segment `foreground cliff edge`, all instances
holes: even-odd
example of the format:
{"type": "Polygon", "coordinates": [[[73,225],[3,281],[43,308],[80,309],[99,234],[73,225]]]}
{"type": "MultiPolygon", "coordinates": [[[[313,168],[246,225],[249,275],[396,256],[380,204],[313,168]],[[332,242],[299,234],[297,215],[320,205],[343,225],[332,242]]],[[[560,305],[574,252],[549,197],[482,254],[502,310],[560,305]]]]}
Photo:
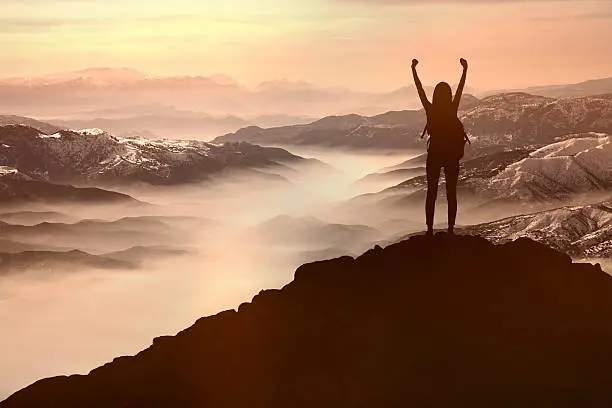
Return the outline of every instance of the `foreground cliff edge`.
{"type": "Polygon", "coordinates": [[[0,408],[27,407],[264,407],[514,407],[518,406],[561,407],[607,407],[612,405],[612,387],[609,382],[612,363],[612,278],[597,266],[573,263],[569,257],[525,238],[498,247],[479,237],[438,235],[434,237],[416,236],[383,249],[378,247],[355,259],[347,257],[304,265],[295,272],[295,280],[280,290],[266,290],[238,308],[198,320],[193,326],[174,336],[155,338],[152,346],[133,357],[121,357],[83,376],[57,377],[38,381],[0,403],[0,408]]]}

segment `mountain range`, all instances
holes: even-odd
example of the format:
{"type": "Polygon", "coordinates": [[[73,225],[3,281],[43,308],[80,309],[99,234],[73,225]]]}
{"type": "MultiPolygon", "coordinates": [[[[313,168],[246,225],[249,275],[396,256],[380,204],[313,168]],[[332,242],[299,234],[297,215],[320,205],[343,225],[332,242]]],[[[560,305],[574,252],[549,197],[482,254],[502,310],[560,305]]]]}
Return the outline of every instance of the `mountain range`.
{"type": "MultiPolygon", "coordinates": [[[[514,92],[524,92],[536,95],[558,98],[567,97],[579,97],[602,94],[612,93],[612,77],[606,78],[594,79],[571,84],[546,85],[542,86],[533,86],[521,89],[515,89],[514,92]]],[[[488,91],[483,94],[485,95],[489,95],[506,92],[510,90],[498,90],[496,91],[488,91]]]]}
{"type": "MultiPolygon", "coordinates": [[[[553,142],[569,134],[591,132],[612,133],[612,94],[574,98],[557,99],[521,93],[510,93],[490,96],[480,100],[467,96],[462,99],[459,115],[469,134],[475,148],[491,148],[539,146],[553,142]]],[[[248,127],[233,133],[218,137],[212,142],[244,141],[265,145],[314,145],[359,148],[395,149],[400,148],[424,149],[425,143],[419,138],[425,125],[425,114],[422,110],[391,112],[371,117],[352,115],[327,117],[309,124],[264,129],[256,127],[248,127]]]]}
{"type": "MultiPolygon", "coordinates": [[[[384,111],[418,107],[419,103],[415,87],[410,84],[389,92],[364,92],[335,87],[320,87],[304,81],[270,80],[250,88],[225,75],[201,76],[177,76],[155,77],[135,70],[123,68],[90,68],[81,71],[65,72],[37,77],[19,77],[0,80],[0,103],[6,111],[27,116],[61,119],[73,118],[76,112],[99,111],[116,109],[120,100],[121,109],[137,106],[147,106],[153,103],[167,105],[181,111],[203,112],[214,117],[238,116],[254,125],[267,126],[271,124],[252,119],[264,115],[288,115],[294,117],[321,117],[327,114],[341,115],[351,113],[371,115],[384,111]]],[[[526,92],[538,95],[557,97],[579,97],[612,92],[612,78],[603,78],[575,84],[544,86],[513,90],[513,92],[526,92]]],[[[104,115],[81,115],[83,119],[109,118],[104,115]]],[[[154,114],[154,110],[141,111],[141,115],[149,116],[154,114]]],[[[509,91],[489,92],[477,94],[483,96],[509,91]]],[[[116,133],[124,133],[115,129],[104,129],[116,133]]],[[[431,94],[433,87],[426,87],[427,92],[431,94]]],[[[160,136],[181,137],[178,134],[160,136]]],[[[405,82],[412,83],[408,75],[405,82]]],[[[135,129],[141,131],[152,129],[135,129]]]]}
{"type": "Polygon", "coordinates": [[[482,236],[496,243],[502,243],[511,241],[520,237],[527,237],[543,243],[550,247],[569,254],[578,258],[612,258],[612,200],[592,205],[567,207],[536,213],[519,215],[492,222],[464,228],[462,232],[482,236]]]}
{"type": "MultiPolygon", "coordinates": [[[[124,217],[116,220],[94,219],[85,219],[67,223],[63,222],[50,222],[47,217],[43,222],[32,224],[16,224],[5,222],[0,222],[0,239],[14,243],[19,250],[18,244],[28,245],[21,250],[61,251],[68,248],[99,255],[113,253],[134,247],[149,248],[153,253],[156,247],[163,253],[165,248],[185,250],[186,248],[170,247],[168,243],[173,242],[175,237],[181,237],[181,243],[188,246],[194,237],[204,229],[212,225],[212,221],[200,218],[173,216],[139,216],[137,217],[124,217]]],[[[37,213],[40,218],[45,217],[44,213],[37,213]]]]}
{"type": "Polygon", "coordinates": [[[5,275],[29,271],[60,273],[95,269],[114,270],[136,270],[160,260],[196,254],[195,237],[201,237],[202,232],[215,223],[209,219],[186,216],[138,216],[115,219],[84,219],[53,211],[19,211],[0,214],[0,272],[5,275]],[[179,242],[181,246],[168,244],[172,242],[179,242]]]}
{"type": "Polygon", "coordinates": [[[269,245],[299,248],[303,260],[308,255],[328,253],[345,254],[359,253],[368,248],[372,243],[382,239],[382,233],[376,229],[367,225],[331,223],[314,217],[294,217],[282,215],[269,220],[254,227],[247,232],[247,238],[258,241],[262,245],[269,245]]]}
{"type": "MultiPolygon", "coordinates": [[[[593,135],[589,137],[575,137],[547,145],[538,149],[513,149],[487,154],[466,160],[462,165],[458,183],[458,196],[460,204],[460,218],[469,223],[479,223],[504,216],[556,208],[572,203],[594,203],[605,199],[612,194],[612,145],[610,136],[593,135]]],[[[358,196],[341,205],[339,211],[348,213],[359,210],[360,216],[388,217],[392,215],[405,218],[409,214],[415,212],[420,216],[427,191],[427,181],[425,175],[417,175],[391,187],[379,191],[358,196]]],[[[439,188],[439,218],[445,218],[445,182],[442,176],[439,188]]],[[[402,164],[408,171],[412,166],[420,172],[423,156],[419,156],[402,164]]],[[[391,172],[398,170],[391,167],[391,172]]],[[[385,170],[378,176],[386,174],[385,170]]]]}
{"type": "Polygon", "coordinates": [[[33,270],[42,271],[46,273],[59,273],[71,271],[81,271],[85,268],[127,270],[135,268],[135,265],[125,261],[90,254],[76,250],[66,251],[68,252],[46,251],[28,251],[12,253],[8,253],[0,252],[0,275],[11,273],[22,270],[33,270]]]}
{"type": "MultiPolygon", "coordinates": [[[[170,105],[161,103],[147,103],[147,104],[123,106],[100,109],[77,111],[65,115],[60,119],[45,119],[53,126],[68,129],[99,128],[116,135],[121,136],[128,134],[148,134],[150,138],[173,138],[206,139],[244,127],[254,125],[269,127],[310,122],[316,118],[305,116],[282,114],[272,114],[242,117],[235,114],[217,115],[212,115],[207,112],[178,109],[170,105]]],[[[46,131],[44,133],[55,133],[46,131]]]]}
{"type": "Polygon", "coordinates": [[[116,137],[98,129],[78,131],[62,131],[52,134],[45,134],[34,128],[23,126],[0,126],[0,164],[17,169],[32,179],[60,183],[100,184],[108,185],[141,182],[152,184],[177,184],[209,180],[211,175],[234,170],[245,170],[280,179],[282,177],[260,171],[269,168],[281,168],[293,164],[321,164],[315,160],[307,160],[281,149],[261,147],[245,143],[231,143],[219,145],[199,141],[175,140],[152,140],[140,138],[126,138],[116,137]]]}
{"type": "Polygon", "coordinates": [[[6,206],[8,205],[13,206],[25,203],[30,203],[51,204],[60,202],[67,203],[80,203],[91,204],[98,203],[132,205],[140,205],[138,201],[127,195],[120,193],[92,187],[76,187],[71,185],[55,184],[43,179],[34,179],[28,175],[21,172],[18,169],[6,166],[0,166],[0,206],[6,206]]]}
{"type": "Polygon", "coordinates": [[[525,238],[498,246],[478,237],[449,237],[443,234],[432,237],[418,236],[383,249],[378,247],[355,259],[346,257],[304,265],[296,270],[294,280],[282,289],[260,291],[249,304],[201,319],[175,336],[156,337],[148,348],[133,356],[120,357],[83,375],[60,376],[41,380],[1,401],[0,408],[47,407],[221,407],[362,407],[433,406],[490,407],[544,406],[567,407],[608,407],[612,402],[612,391],[608,385],[612,337],[612,278],[595,265],[573,263],[569,257],[525,238]]]}
{"type": "Polygon", "coordinates": [[[386,107],[399,108],[416,101],[417,96],[412,87],[411,92],[403,89],[386,93],[373,93],[353,91],[343,88],[324,88],[302,81],[290,81],[284,80],[266,81],[253,88],[248,88],[227,77],[182,76],[154,77],[130,69],[92,68],[81,71],[69,72],[34,78],[15,78],[0,80],[0,103],[7,111],[28,116],[59,118],[72,115],[76,112],[116,108],[118,100],[125,106],[147,105],[153,102],[169,105],[181,110],[204,112],[214,116],[237,115],[248,118],[264,115],[321,116],[327,112],[341,113],[354,112],[372,113],[381,111],[386,107]]]}

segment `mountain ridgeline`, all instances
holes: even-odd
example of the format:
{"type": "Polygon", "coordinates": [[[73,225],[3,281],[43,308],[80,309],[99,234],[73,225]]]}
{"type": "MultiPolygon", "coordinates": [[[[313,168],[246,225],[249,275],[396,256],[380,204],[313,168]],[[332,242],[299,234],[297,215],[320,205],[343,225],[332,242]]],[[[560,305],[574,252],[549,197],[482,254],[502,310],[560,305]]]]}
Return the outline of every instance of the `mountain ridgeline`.
{"type": "Polygon", "coordinates": [[[608,370],[612,364],[612,322],[612,278],[595,265],[573,263],[569,257],[525,238],[496,246],[482,238],[469,236],[455,237],[439,234],[433,237],[416,236],[383,249],[378,247],[355,259],[346,257],[303,265],[295,271],[295,279],[281,290],[264,290],[241,307],[198,320],[193,326],[175,335],[154,338],[152,346],[132,357],[121,357],[84,375],[62,376],[38,381],[0,403],[0,408],[49,407],[235,407],[390,407],[407,406],[506,407],[529,406],[580,407],[609,407],[612,401],[608,370]]]}
{"type": "Polygon", "coordinates": [[[77,132],[73,131],[62,131],[50,135],[42,133],[33,128],[22,126],[5,126],[0,129],[0,162],[6,166],[15,168],[33,178],[40,178],[53,182],[67,182],[119,184],[142,182],[153,184],[178,184],[206,180],[211,174],[230,169],[247,169],[271,167],[291,162],[305,162],[307,161],[280,148],[267,148],[244,143],[232,143],[217,145],[199,141],[163,140],[158,141],[139,138],[119,138],[97,129],[77,132]]]}
{"type": "MultiPolygon", "coordinates": [[[[475,145],[479,147],[512,147],[542,145],[554,142],[558,138],[571,134],[591,132],[612,133],[612,94],[558,99],[522,93],[507,93],[487,97],[480,100],[468,95],[464,96],[459,114],[475,145]]],[[[213,142],[243,141],[267,145],[314,145],[359,148],[379,148],[383,149],[404,148],[424,148],[424,143],[419,138],[425,125],[425,115],[423,110],[390,112],[372,117],[353,115],[327,117],[310,124],[288,126],[266,129],[251,126],[217,138],[213,142]]]]}
{"type": "MultiPolygon", "coordinates": [[[[537,220],[541,211],[570,206],[582,206],[609,201],[612,196],[612,142],[610,136],[592,134],[586,137],[575,136],[537,149],[529,148],[510,149],[488,154],[473,148],[470,153],[477,156],[466,155],[458,181],[458,196],[461,203],[461,218],[463,223],[476,224],[486,223],[499,218],[512,215],[532,213],[537,220]]],[[[390,184],[395,180],[404,179],[400,183],[375,193],[362,194],[345,203],[346,211],[357,210],[382,216],[394,215],[402,218],[407,211],[420,211],[426,195],[427,184],[423,165],[426,155],[422,155],[390,168],[385,169],[366,178],[376,181],[383,180],[390,184]],[[410,174],[411,178],[406,180],[401,174],[410,174]]],[[[564,227],[574,231],[568,235],[578,239],[593,233],[604,226],[596,221],[592,223],[587,216],[582,225],[580,218],[545,218],[549,221],[573,221],[564,227]],[[581,236],[575,234],[582,230],[581,236]]],[[[534,239],[543,238],[546,243],[558,242],[551,235],[557,226],[552,225],[539,234],[535,230],[527,235],[534,239]]],[[[604,244],[611,239],[608,231],[597,234],[597,239],[589,245],[604,244]]],[[[571,249],[571,243],[563,239],[556,248],[584,255],[584,251],[571,249]]],[[[512,228],[522,224],[525,229],[527,224],[510,222],[510,228],[502,229],[514,238],[519,231],[512,228]]],[[[445,181],[441,180],[440,193],[445,194],[445,181]]],[[[539,228],[548,227],[543,221],[539,228]]],[[[601,255],[607,252],[597,250],[601,255]]]]}

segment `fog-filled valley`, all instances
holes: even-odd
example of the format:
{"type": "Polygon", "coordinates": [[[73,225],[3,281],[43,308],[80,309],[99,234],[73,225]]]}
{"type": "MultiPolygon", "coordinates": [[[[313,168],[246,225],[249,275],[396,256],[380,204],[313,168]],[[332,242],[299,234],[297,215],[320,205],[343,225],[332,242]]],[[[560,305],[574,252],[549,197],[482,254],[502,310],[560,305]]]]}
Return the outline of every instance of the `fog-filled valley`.
{"type": "Polygon", "coordinates": [[[84,373],[120,354],[132,354],[146,346],[153,337],[176,332],[201,316],[237,306],[264,288],[277,288],[290,281],[296,267],[306,261],[362,252],[385,235],[383,231],[358,223],[359,216],[352,217],[356,224],[338,224],[330,211],[336,203],[350,198],[360,191],[354,181],[371,172],[402,161],[414,155],[379,155],[338,152],[320,156],[332,167],[321,169],[304,168],[282,169],[283,181],[250,174],[228,174],[214,181],[188,185],[156,187],[144,185],[126,186],[118,189],[138,200],[138,204],[37,203],[8,207],[0,214],[0,232],[4,254],[0,274],[0,324],[3,332],[0,347],[11,352],[0,355],[1,370],[12,375],[0,377],[0,395],[5,396],[40,378],[59,374],[84,373]]]}
{"type": "MultiPolygon", "coordinates": [[[[295,269],[305,263],[348,255],[357,256],[376,245],[387,246],[424,231],[426,141],[419,137],[426,122],[423,110],[390,111],[371,116],[352,114],[315,118],[312,110],[292,106],[254,127],[249,121],[229,120],[221,127],[206,127],[203,117],[160,105],[142,105],[113,109],[91,105],[113,121],[78,113],[70,119],[47,121],[12,115],[0,116],[0,329],[0,373],[0,399],[39,379],[62,374],[85,373],[119,355],[131,355],[148,346],[156,336],[176,333],[201,317],[237,307],[263,289],[280,288],[292,280],[295,269]],[[135,127],[115,127],[123,120],[135,122],[135,127]],[[168,113],[170,122],[159,119],[168,113]]],[[[471,138],[463,159],[458,184],[459,211],[457,234],[481,236],[496,244],[526,236],[582,261],[596,262],[609,272],[612,248],[612,95],[580,91],[582,86],[566,86],[532,93],[510,92],[481,97],[465,95],[458,112],[471,138]]],[[[446,229],[445,176],[441,176],[435,228],[446,229]]],[[[153,80],[140,78],[125,89],[112,86],[113,92],[131,92],[131,87],[151,87],[153,80]]],[[[306,92],[302,87],[272,93],[281,100],[306,92]]],[[[22,102],[25,107],[41,85],[32,83],[22,102]]],[[[317,106],[318,91],[308,90],[310,107],[317,106]]],[[[248,93],[249,98],[264,97],[267,91],[248,93]]],[[[24,86],[20,81],[0,86],[18,88],[24,86]]],[[[339,111],[350,107],[335,105],[339,111]]]]}
{"type": "MultiPolygon", "coordinates": [[[[248,300],[262,288],[280,288],[291,280],[296,267],[306,262],[346,255],[358,255],[377,243],[386,244],[422,230],[422,151],[378,152],[291,146],[293,156],[318,159],[263,166],[257,171],[230,169],[203,181],[160,186],[140,182],[114,185],[111,189],[128,197],[125,201],[91,202],[56,200],[19,201],[13,205],[7,203],[0,215],[0,231],[3,249],[0,277],[0,325],[3,329],[0,348],[11,351],[0,356],[0,366],[12,375],[1,377],[0,395],[5,396],[37,379],[58,374],[84,373],[118,355],[132,354],[147,346],[155,335],[173,334],[199,317],[229,308],[248,300]],[[401,168],[412,169],[411,187],[404,187],[392,177],[371,177],[401,168]]],[[[459,220],[462,225],[483,223],[516,214],[559,207],[562,201],[536,200],[527,207],[523,201],[484,206],[479,193],[463,195],[459,220]]],[[[607,249],[576,254],[609,257],[611,207],[603,205],[592,216],[590,231],[570,230],[581,237],[598,231],[603,236],[593,245],[608,245],[607,249]]],[[[567,196],[577,205],[603,201],[608,193],[605,188],[592,194],[567,196]]],[[[521,162],[530,154],[519,152],[518,156],[485,165],[485,169],[521,162]]],[[[438,224],[443,227],[445,206],[443,198],[438,203],[438,224]]],[[[596,137],[592,143],[596,148],[609,143],[609,139],[596,137]]],[[[469,232],[487,234],[486,223],[469,232]]],[[[4,181],[16,175],[5,170],[4,181]]],[[[76,137],[96,138],[89,132],[76,137]]],[[[511,236],[511,232],[497,236],[501,239],[511,236]]],[[[576,237],[567,237],[568,244],[576,241],[576,237]]],[[[557,229],[568,228],[562,222],[557,229]]],[[[471,168],[469,159],[463,167],[471,168]]]]}

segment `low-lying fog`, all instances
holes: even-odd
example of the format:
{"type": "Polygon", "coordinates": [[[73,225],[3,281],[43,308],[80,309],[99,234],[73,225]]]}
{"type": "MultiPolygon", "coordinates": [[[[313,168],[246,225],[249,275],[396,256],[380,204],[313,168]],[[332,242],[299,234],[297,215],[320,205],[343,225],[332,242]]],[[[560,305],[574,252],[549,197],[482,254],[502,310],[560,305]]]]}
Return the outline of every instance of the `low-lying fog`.
{"type": "MultiPolygon", "coordinates": [[[[87,253],[70,253],[55,263],[43,258],[20,260],[9,268],[0,264],[0,399],[43,377],[87,372],[117,356],[133,354],[149,346],[154,337],[171,334],[188,327],[198,318],[237,307],[262,289],[281,287],[292,279],[295,268],[305,262],[348,254],[358,255],[378,242],[386,242],[423,229],[423,209],[420,200],[393,214],[368,212],[358,206],[346,206],[346,201],[362,193],[379,191],[397,183],[383,178],[365,185],[356,181],[380,169],[398,164],[420,153],[390,154],[359,153],[294,147],[290,149],[295,154],[319,159],[332,167],[306,165],[302,168],[267,169],[276,176],[260,176],[248,173],[226,175],[211,183],[177,187],[138,186],[121,190],[148,204],[140,206],[60,206],[35,209],[46,213],[4,215],[9,222],[20,225],[3,227],[3,245],[40,251],[64,251],[79,250],[87,253]]],[[[444,198],[440,198],[437,221],[444,222],[444,198]]],[[[460,211],[458,223],[477,222],[460,211]]],[[[491,220],[506,214],[486,214],[491,220]]]]}
{"type": "Polygon", "coordinates": [[[76,231],[70,226],[43,232],[16,231],[14,240],[70,250],[77,249],[96,255],[125,250],[132,246],[149,245],[186,250],[179,256],[154,256],[155,251],[144,258],[137,269],[94,269],[83,267],[68,271],[60,268],[47,269],[44,263],[34,270],[0,273],[0,399],[43,377],[87,372],[119,355],[129,355],[149,346],[154,336],[172,334],[191,325],[197,318],[239,306],[263,288],[279,288],[291,280],[296,266],[307,260],[348,252],[356,254],[369,247],[371,243],[385,238],[383,232],[364,226],[342,228],[334,226],[330,210],[336,203],[362,193],[354,181],[381,168],[399,163],[413,156],[410,151],[403,155],[355,154],[341,152],[299,151],[294,153],[318,158],[334,167],[333,171],[314,170],[310,173],[286,171],[282,174],[290,181],[263,180],[249,176],[222,179],[215,183],[173,188],[138,187],[124,190],[137,198],[154,205],[134,208],[106,207],[52,207],[43,210],[59,212],[74,222],[85,219],[114,221],[126,217],[142,217],[136,222],[83,224],[76,231]],[[298,218],[274,218],[280,215],[287,215],[298,218]]]}

